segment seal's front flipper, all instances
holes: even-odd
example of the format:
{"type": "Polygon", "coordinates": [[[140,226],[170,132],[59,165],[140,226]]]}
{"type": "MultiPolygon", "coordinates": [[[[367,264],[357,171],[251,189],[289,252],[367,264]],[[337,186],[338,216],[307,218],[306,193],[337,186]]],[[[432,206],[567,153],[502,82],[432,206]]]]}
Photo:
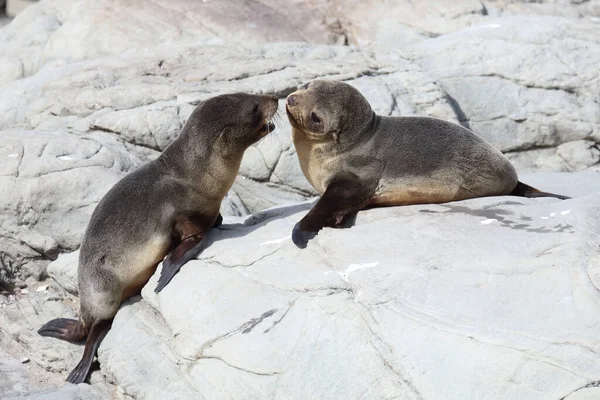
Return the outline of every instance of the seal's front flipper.
{"type": "MultiPolygon", "coordinates": [[[[205,242],[203,242],[207,228],[202,228],[210,226],[210,222],[203,221],[198,217],[193,217],[181,216],[175,224],[175,233],[180,239],[179,245],[167,255],[163,262],[161,275],[154,293],[159,293],[171,280],[178,272],[183,265],[203,251],[205,242]]],[[[219,214],[215,223],[222,218],[219,214]]]]}
{"type": "Polygon", "coordinates": [[[87,377],[98,348],[110,328],[112,324],[112,319],[108,320],[102,320],[94,323],[87,338],[82,358],[76,367],[71,372],[65,381],[76,384],[83,383],[87,377]]]}
{"type": "Polygon", "coordinates": [[[332,179],[328,185],[326,190],[315,206],[311,210],[300,222],[295,225],[292,234],[292,239],[298,248],[305,248],[309,240],[313,238],[324,227],[340,227],[348,217],[352,216],[356,212],[366,206],[372,199],[375,192],[377,182],[365,182],[360,180],[355,174],[349,173],[344,173],[332,179]]]}
{"type": "Polygon", "coordinates": [[[204,235],[199,234],[188,237],[168,255],[163,262],[161,273],[157,286],[155,289],[155,293],[159,293],[171,280],[179,271],[184,264],[195,257],[203,251],[206,243],[203,241],[204,235]]]}

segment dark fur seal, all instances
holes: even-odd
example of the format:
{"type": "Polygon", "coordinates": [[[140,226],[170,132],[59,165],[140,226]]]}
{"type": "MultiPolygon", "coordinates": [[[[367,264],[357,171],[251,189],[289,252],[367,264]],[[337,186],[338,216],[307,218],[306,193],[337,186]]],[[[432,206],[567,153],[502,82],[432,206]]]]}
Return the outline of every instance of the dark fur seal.
{"type": "Polygon", "coordinates": [[[66,380],[79,384],[85,380],[98,347],[110,327],[121,302],[140,291],[164,257],[163,267],[156,291],[163,289],[182,266],[202,250],[202,241],[207,231],[222,221],[219,211],[222,200],[234,182],[245,150],[275,128],[271,120],[277,109],[277,98],[238,93],[214,97],[200,104],[192,114],[179,137],[155,160],[126,176],[111,189],[100,202],[92,215],[81,245],[78,270],[78,280],[80,303],[80,319],[74,320],[61,318],[50,321],[37,332],[41,335],[77,342],[87,338],[82,359],[66,380]]]}
{"type": "Polygon", "coordinates": [[[286,110],[293,129],[293,139],[303,173],[311,184],[322,196],[315,206],[294,228],[292,238],[297,247],[305,248],[309,240],[323,227],[339,227],[351,215],[364,207],[405,205],[425,203],[441,203],[485,196],[512,195],[528,197],[540,197],[549,196],[564,199],[568,197],[539,191],[518,181],[516,170],[501,152],[469,130],[451,122],[429,117],[384,117],[376,115],[368,102],[357,89],[342,82],[316,80],[288,96],[286,110]]]}

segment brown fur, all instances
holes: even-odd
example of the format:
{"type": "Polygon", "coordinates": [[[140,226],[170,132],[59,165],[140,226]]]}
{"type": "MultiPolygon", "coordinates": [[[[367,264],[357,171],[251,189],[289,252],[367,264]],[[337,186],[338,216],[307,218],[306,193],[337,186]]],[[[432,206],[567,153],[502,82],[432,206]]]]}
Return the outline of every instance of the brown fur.
{"type": "MultiPolygon", "coordinates": [[[[346,213],[356,211],[364,204],[371,206],[390,206],[429,203],[440,203],[478,197],[514,194],[529,197],[549,196],[563,198],[563,196],[538,191],[519,182],[514,168],[502,153],[471,131],[457,124],[430,117],[384,117],[376,115],[363,95],[350,85],[340,82],[316,80],[288,96],[286,109],[292,128],[293,139],[303,173],[316,190],[324,196],[315,207],[323,207],[339,213],[328,201],[340,203],[339,207],[346,213]],[[344,193],[343,188],[337,188],[328,196],[331,185],[347,185],[353,182],[360,182],[373,188],[366,199],[344,193]]],[[[308,229],[320,229],[319,224],[309,220],[318,214],[322,219],[324,213],[315,211],[302,220],[294,231],[300,244],[305,245],[308,229]]]]}
{"type": "Polygon", "coordinates": [[[78,272],[78,281],[80,300],[80,320],[50,321],[39,330],[39,334],[67,340],[79,340],[89,334],[82,360],[68,378],[69,382],[80,383],[86,377],[96,349],[111,325],[112,320],[122,301],[140,292],[162,259],[171,251],[163,263],[163,270],[159,282],[160,289],[165,286],[183,264],[200,251],[198,246],[205,234],[218,219],[221,201],[234,182],[244,151],[274,128],[270,121],[277,109],[277,98],[239,93],[214,97],[199,105],[192,114],[179,137],[155,160],[128,175],[115,185],[100,202],[92,215],[81,245],[78,272]]]}

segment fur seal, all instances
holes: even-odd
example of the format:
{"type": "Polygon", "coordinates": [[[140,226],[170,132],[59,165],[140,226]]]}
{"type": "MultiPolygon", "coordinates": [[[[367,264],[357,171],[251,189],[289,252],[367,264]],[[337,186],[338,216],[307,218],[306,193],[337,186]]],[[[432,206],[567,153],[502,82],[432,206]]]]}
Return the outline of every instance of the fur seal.
{"type": "Polygon", "coordinates": [[[339,227],[354,213],[366,207],[393,206],[427,203],[441,203],[485,196],[512,195],[528,197],[543,197],[548,196],[564,199],[568,197],[539,191],[518,181],[516,170],[504,155],[483,139],[460,125],[432,117],[386,117],[376,115],[367,100],[357,89],[343,82],[316,80],[302,87],[287,97],[286,109],[292,128],[293,140],[303,173],[311,184],[322,196],[313,208],[293,229],[292,239],[298,247],[304,248],[322,227],[339,227]]]}
{"type": "Polygon", "coordinates": [[[277,111],[278,102],[276,97],[237,93],[214,97],[202,103],[194,110],[179,136],[158,158],[124,177],[101,200],[92,215],[81,244],[78,269],[78,282],[80,302],[80,320],[60,318],[50,321],[38,330],[38,334],[75,342],[87,338],[82,359],[69,375],[66,381],[80,384],[86,379],[97,349],[110,327],[121,302],[140,291],[166,255],[156,292],[162,290],[184,264],[203,250],[203,238],[209,229],[221,223],[220,204],[234,182],[245,150],[274,129],[271,119],[277,111]]]}

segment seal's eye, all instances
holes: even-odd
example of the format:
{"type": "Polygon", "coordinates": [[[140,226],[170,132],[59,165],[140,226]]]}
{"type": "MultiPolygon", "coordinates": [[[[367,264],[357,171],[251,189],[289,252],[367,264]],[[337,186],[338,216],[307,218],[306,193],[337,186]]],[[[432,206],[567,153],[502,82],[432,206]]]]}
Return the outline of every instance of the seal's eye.
{"type": "Polygon", "coordinates": [[[252,114],[256,114],[257,113],[259,108],[258,105],[257,103],[256,106],[255,104],[252,110],[252,114]]]}
{"type": "Polygon", "coordinates": [[[317,124],[321,122],[321,119],[317,116],[315,112],[311,112],[311,119],[313,122],[317,124]]]}

